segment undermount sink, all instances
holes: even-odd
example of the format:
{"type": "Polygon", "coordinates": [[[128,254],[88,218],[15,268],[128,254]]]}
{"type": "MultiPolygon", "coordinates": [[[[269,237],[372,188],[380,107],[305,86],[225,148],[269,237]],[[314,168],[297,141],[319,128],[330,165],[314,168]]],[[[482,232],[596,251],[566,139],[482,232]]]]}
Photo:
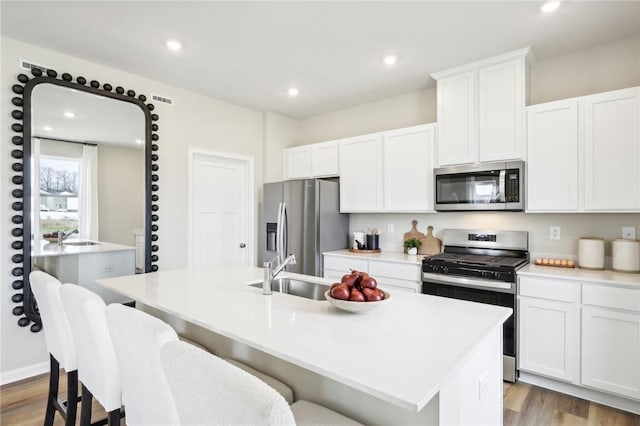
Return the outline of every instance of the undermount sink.
{"type": "MultiPolygon", "coordinates": [[[[324,293],[331,288],[330,286],[322,284],[314,283],[288,278],[279,278],[272,281],[272,291],[288,294],[315,300],[326,300],[324,293]]],[[[251,287],[262,288],[263,283],[258,283],[250,284],[251,287]]]]}
{"type": "Polygon", "coordinates": [[[100,244],[98,242],[88,241],[71,241],[69,242],[63,242],[64,245],[75,246],[87,246],[96,245],[100,244]]]}

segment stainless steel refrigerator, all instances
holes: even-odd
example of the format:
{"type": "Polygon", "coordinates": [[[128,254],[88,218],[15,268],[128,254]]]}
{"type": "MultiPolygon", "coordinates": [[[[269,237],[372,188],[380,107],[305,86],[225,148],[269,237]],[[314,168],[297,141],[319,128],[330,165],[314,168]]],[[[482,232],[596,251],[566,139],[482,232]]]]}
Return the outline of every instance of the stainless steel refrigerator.
{"type": "Polygon", "coordinates": [[[322,277],[323,269],[322,252],[327,251],[348,248],[349,214],[340,214],[339,203],[339,181],[335,179],[305,179],[265,184],[263,190],[263,219],[261,223],[259,266],[277,256],[277,264],[290,254],[296,254],[297,264],[287,266],[286,271],[322,277]]]}

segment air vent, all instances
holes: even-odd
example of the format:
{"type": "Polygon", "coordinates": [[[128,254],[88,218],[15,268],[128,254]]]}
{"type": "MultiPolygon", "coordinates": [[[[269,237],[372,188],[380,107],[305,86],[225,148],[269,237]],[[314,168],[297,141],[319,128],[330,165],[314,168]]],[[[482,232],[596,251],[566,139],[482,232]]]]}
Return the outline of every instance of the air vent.
{"type": "Polygon", "coordinates": [[[46,72],[49,68],[46,67],[42,65],[39,65],[29,61],[23,59],[19,59],[19,64],[18,62],[19,68],[21,68],[27,70],[36,69],[40,69],[43,73],[47,73],[46,72]]]}
{"type": "Polygon", "coordinates": [[[169,98],[155,94],[152,94],[152,99],[153,101],[163,103],[169,105],[173,105],[173,100],[170,98],[169,98]]]}

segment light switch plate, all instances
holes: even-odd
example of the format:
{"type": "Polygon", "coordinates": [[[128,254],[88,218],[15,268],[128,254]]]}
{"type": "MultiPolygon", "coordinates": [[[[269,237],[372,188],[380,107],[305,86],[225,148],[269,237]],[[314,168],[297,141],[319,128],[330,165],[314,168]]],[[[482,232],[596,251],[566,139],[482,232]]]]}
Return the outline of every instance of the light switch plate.
{"type": "Polygon", "coordinates": [[[390,234],[394,234],[395,232],[394,228],[394,224],[387,224],[387,233],[390,234]]]}
{"type": "Polygon", "coordinates": [[[627,227],[622,227],[622,238],[629,239],[634,239],[636,238],[635,227],[631,226],[627,227]]]}

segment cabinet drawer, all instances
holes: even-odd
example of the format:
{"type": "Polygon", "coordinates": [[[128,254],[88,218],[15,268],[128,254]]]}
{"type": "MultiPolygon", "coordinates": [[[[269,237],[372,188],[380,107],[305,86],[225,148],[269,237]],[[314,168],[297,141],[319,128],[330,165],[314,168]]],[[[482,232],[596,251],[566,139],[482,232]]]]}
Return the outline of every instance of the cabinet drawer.
{"type": "Polygon", "coordinates": [[[369,269],[368,273],[375,278],[384,277],[403,280],[408,280],[414,282],[420,281],[420,266],[416,265],[397,263],[389,262],[369,261],[369,269]]]}
{"type": "Polygon", "coordinates": [[[524,296],[567,302],[571,303],[575,301],[575,291],[577,284],[572,282],[534,277],[519,277],[519,295],[524,296]]]}
{"type": "Polygon", "coordinates": [[[608,287],[596,285],[590,285],[584,284],[582,291],[582,303],[589,305],[640,312],[640,290],[622,288],[608,287]]]}
{"type": "Polygon", "coordinates": [[[376,280],[379,288],[383,290],[389,291],[391,294],[395,290],[405,291],[417,293],[420,292],[419,288],[421,284],[415,281],[403,280],[396,279],[384,277],[376,278],[376,280]]]}
{"type": "Polygon", "coordinates": [[[332,270],[343,271],[343,274],[348,272],[352,269],[365,272],[367,271],[367,261],[363,259],[359,259],[347,257],[331,256],[324,256],[324,268],[332,270]]]}

